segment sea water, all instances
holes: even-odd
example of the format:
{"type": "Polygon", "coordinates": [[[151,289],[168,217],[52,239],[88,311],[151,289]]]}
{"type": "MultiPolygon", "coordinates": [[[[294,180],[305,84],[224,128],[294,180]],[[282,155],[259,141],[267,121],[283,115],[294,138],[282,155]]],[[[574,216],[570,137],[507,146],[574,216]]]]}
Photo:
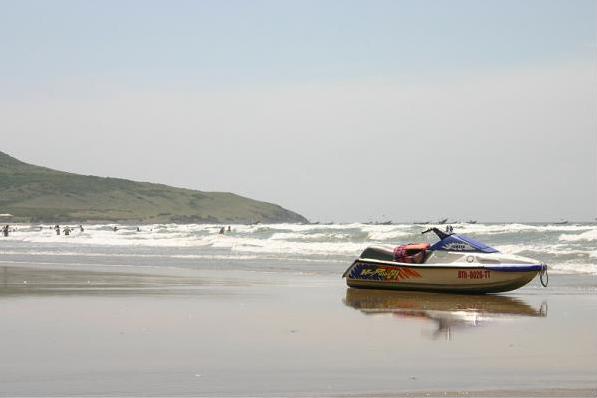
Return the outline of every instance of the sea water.
{"type": "MultiPolygon", "coordinates": [[[[434,234],[420,234],[430,226],[409,224],[379,225],[353,223],[349,224],[317,225],[283,224],[230,225],[231,231],[219,234],[222,225],[194,224],[157,224],[140,226],[121,224],[86,224],[82,233],[76,224],[70,226],[75,230],[69,235],[57,235],[52,225],[26,224],[11,225],[13,230],[8,237],[0,237],[0,262],[24,263],[75,264],[92,267],[96,265],[236,269],[263,271],[281,270],[302,273],[333,274],[340,272],[368,245],[394,245],[416,242],[433,242],[437,239],[434,234]]],[[[548,264],[551,272],[573,274],[597,274],[597,223],[557,225],[519,223],[493,224],[452,224],[455,232],[483,242],[502,252],[530,257],[548,264]]]]}

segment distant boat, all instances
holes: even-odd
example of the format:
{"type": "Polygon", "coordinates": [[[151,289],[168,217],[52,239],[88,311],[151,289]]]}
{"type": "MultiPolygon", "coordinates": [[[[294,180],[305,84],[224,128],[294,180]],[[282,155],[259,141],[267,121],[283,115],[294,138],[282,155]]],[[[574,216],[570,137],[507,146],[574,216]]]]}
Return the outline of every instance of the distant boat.
{"type": "Polygon", "coordinates": [[[475,224],[478,222],[475,220],[470,220],[466,222],[469,224],[475,224]]]}
{"type": "Polygon", "coordinates": [[[449,220],[446,218],[444,219],[443,219],[437,222],[437,224],[444,224],[449,220]]]}
{"type": "Polygon", "coordinates": [[[380,222],[379,225],[391,225],[394,223],[391,221],[387,221],[383,222],[380,222]]]}
{"type": "Polygon", "coordinates": [[[558,222],[554,222],[553,225],[563,225],[568,224],[568,221],[566,220],[562,220],[558,222]]]}

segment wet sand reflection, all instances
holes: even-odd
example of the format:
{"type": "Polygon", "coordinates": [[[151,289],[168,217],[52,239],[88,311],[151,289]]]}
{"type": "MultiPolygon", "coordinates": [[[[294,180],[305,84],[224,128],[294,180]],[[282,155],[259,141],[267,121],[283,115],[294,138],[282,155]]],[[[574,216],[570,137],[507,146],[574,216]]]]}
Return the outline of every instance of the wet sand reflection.
{"type": "Polygon", "coordinates": [[[443,337],[447,340],[451,340],[455,329],[472,328],[487,324],[498,319],[517,317],[547,317],[547,303],[543,302],[539,308],[535,308],[520,298],[498,295],[460,295],[436,293],[414,292],[347,288],[344,303],[348,306],[355,308],[367,315],[378,314],[391,314],[400,319],[427,319],[436,323],[437,328],[430,334],[430,338],[437,339],[443,337]]]}

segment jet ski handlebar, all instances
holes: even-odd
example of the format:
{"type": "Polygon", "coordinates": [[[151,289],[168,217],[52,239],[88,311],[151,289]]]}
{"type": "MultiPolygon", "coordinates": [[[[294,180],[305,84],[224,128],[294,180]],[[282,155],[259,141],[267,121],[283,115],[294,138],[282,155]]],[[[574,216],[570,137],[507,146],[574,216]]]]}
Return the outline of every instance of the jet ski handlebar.
{"type": "Polygon", "coordinates": [[[437,235],[440,240],[442,240],[447,237],[451,235],[450,233],[446,233],[435,227],[432,227],[422,232],[422,234],[425,234],[429,232],[433,232],[437,235]]]}

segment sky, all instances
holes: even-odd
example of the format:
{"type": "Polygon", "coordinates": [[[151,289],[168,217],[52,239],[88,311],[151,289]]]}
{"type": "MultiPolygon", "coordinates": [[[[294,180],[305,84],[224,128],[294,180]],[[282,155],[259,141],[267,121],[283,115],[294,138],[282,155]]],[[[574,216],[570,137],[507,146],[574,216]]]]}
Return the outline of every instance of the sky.
{"type": "Polygon", "coordinates": [[[155,182],[207,191],[226,191],[282,205],[315,221],[424,221],[444,218],[507,221],[593,220],[597,215],[597,1],[506,0],[316,1],[8,1],[0,0],[0,150],[27,162],[66,171],[155,182]]]}

